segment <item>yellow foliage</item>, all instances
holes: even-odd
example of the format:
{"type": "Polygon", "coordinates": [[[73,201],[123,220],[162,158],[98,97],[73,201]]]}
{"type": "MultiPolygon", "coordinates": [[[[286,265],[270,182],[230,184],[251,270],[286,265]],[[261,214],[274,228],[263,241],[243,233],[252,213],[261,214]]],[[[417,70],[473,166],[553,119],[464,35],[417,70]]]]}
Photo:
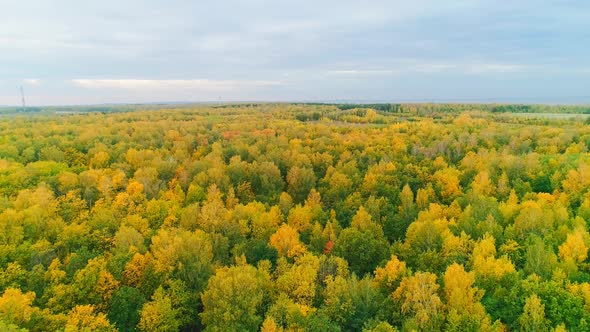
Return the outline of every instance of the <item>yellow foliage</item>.
{"type": "Polygon", "coordinates": [[[399,281],[406,274],[407,270],[405,262],[401,261],[394,255],[392,255],[390,260],[386,264],[384,267],[378,267],[375,271],[375,276],[374,281],[378,284],[383,285],[389,289],[393,287],[397,281],[399,281]]]}
{"type": "MultiPolygon", "coordinates": [[[[123,273],[123,278],[126,284],[132,286],[136,287],[140,287],[142,278],[143,272],[147,265],[149,261],[148,257],[139,253],[135,253],[130,261],[126,264],[125,269],[123,273]]],[[[148,254],[150,257],[152,256],[148,254]]]]}
{"type": "Polygon", "coordinates": [[[433,178],[440,190],[441,197],[445,200],[451,200],[462,193],[459,177],[460,173],[457,169],[453,168],[445,168],[434,173],[433,178]]]}
{"type": "Polygon", "coordinates": [[[97,309],[106,311],[108,308],[108,304],[111,298],[113,293],[118,289],[119,283],[110,272],[102,270],[99,273],[99,277],[97,283],[95,287],[95,293],[101,296],[102,302],[97,307],[97,309]]]}
{"type": "Polygon", "coordinates": [[[273,317],[271,316],[267,316],[262,325],[261,330],[260,332],[283,332],[284,330],[283,328],[277,325],[273,317]]]}
{"type": "Polygon", "coordinates": [[[559,254],[560,258],[564,261],[571,259],[578,263],[583,262],[588,256],[588,248],[585,242],[584,237],[584,231],[578,230],[573,233],[568,234],[566,240],[559,248],[559,254]]]}
{"type": "Polygon", "coordinates": [[[278,251],[280,255],[290,257],[294,257],[299,255],[305,252],[305,246],[300,241],[298,232],[287,224],[283,224],[270,238],[270,245],[274,247],[278,251]]]}
{"type": "Polygon", "coordinates": [[[34,309],[31,305],[35,297],[35,293],[31,292],[26,293],[22,293],[20,289],[12,288],[7,288],[0,298],[0,320],[19,325],[29,321],[34,310],[34,309]]]}
{"type": "Polygon", "coordinates": [[[68,317],[65,328],[65,332],[92,332],[96,331],[101,332],[114,332],[117,330],[112,326],[111,326],[104,313],[94,313],[94,307],[91,305],[78,305],[72,309],[68,315],[68,317]]]}
{"type": "Polygon", "coordinates": [[[299,205],[294,208],[290,210],[288,218],[288,225],[299,232],[304,232],[312,228],[312,212],[309,206],[301,206],[299,205]]]}
{"type": "Polygon", "coordinates": [[[472,183],[473,190],[476,194],[486,196],[493,195],[495,191],[494,185],[491,180],[487,171],[483,171],[478,173],[472,183]]]}
{"type": "Polygon", "coordinates": [[[134,196],[135,196],[143,194],[144,188],[143,184],[140,183],[136,181],[130,181],[126,188],[127,195],[128,194],[133,197],[134,196]]]}
{"type": "Polygon", "coordinates": [[[511,190],[508,198],[506,202],[504,202],[500,203],[499,208],[504,218],[504,219],[509,220],[509,221],[514,219],[519,210],[518,199],[518,198],[514,190],[511,190]]]}
{"type": "Polygon", "coordinates": [[[422,328],[428,327],[436,317],[442,313],[444,306],[439,296],[437,295],[439,286],[436,282],[436,275],[428,272],[419,272],[413,276],[403,278],[400,285],[393,294],[394,299],[402,302],[402,312],[413,314],[416,322],[422,328]]]}
{"type": "Polygon", "coordinates": [[[462,232],[460,236],[456,236],[448,232],[443,241],[442,252],[444,256],[449,259],[452,259],[456,257],[468,257],[471,253],[471,241],[468,235],[462,232]]]}
{"type": "Polygon", "coordinates": [[[504,256],[496,258],[495,240],[489,235],[487,235],[475,245],[472,256],[472,260],[473,270],[478,274],[498,279],[507,273],[515,272],[514,266],[508,257],[504,256]]]}
{"type": "Polygon", "coordinates": [[[484,293],[472,286],[475,282],[475,274],[472,272],[466,272],[463,266],[455,263],[448,267],[444,275],[445,296],[447,305],[450,309],[454,309],[458,312],[465,313],[472,315],[476,315],[483,318],[485,315],[485,310],[479,301],[480,301],[484,293]]]}
{"type": "Polygon", "coordinates": [[[584,304],[585,310],[590,311],[590,283],[586,282],[584,282],[579,284],[573,283],[568,286],[568,289],[572,294],[580,296],[584,299],[584,304]]]}
{"type": "Polygon", "coordinates": [[[58,258],[55,258],[51,263],[45,275],[47,279],[51,282],[56,284],[62,281],[66,276],[66,272],[61,270],[62,265],[58,258]]]}
{"type": "Polygon", "coordinates": [[[365,231],[365,230],[373,228],[372,226],[373,224],[371,216],[361,205],[354,217],[352,219],[351,226],[361,231],[365,231]]]}
{"type": "Polygon", "coordinates": [[[276,281],[277,289],[285,293],[297,303],[306,306],[312,306],[317,286],[317,278],[319,267],[319,259],[312,254],[309,253],[297,258],[295,263],[283,274],[279,276],[276,281]]]}
{"type": "Polygon", "coordinates": [[[475,246],[473,250],[473,256],[477,256],[490,257],[490,256],[495,257],[496,253],[495,240],[491,235],[487,234],[486,234],[483,239],[480,240],[475,246]]]}
{"type": "Polygon", "coordinates": [[[419,208],[422,209],[426,208],[431,202],[435,195],[434,191],[431,184],[429,183],[427,187],[423,189],[418,189],[416,196],[416,203],[419,208]]]}

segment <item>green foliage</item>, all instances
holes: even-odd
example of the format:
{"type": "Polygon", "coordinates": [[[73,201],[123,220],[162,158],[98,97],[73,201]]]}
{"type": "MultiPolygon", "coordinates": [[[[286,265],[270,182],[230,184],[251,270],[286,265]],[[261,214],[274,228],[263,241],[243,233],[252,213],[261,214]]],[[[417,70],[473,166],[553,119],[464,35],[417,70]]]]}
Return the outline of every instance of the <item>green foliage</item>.
{"type": "Polygon", "coordinates": [[[251,266],[245,266],[223,267],[209,280],[208,285],[202,296],[203,311],[200,315],[206,331],[257,331],[262,321],[263,307],[268,279],[268,275],[251,266]]]}
{"type": "Polygon", "coordinates": [[[126,286],[123,286],[114,293],[110,301],[110,307],[117,309],[109,311],[108,319],[113,322],[119,331],[134,331],[136,326],[140,320],[140,311],[145,302],[146,302],[141,293],[138,289],[126,286]]]}

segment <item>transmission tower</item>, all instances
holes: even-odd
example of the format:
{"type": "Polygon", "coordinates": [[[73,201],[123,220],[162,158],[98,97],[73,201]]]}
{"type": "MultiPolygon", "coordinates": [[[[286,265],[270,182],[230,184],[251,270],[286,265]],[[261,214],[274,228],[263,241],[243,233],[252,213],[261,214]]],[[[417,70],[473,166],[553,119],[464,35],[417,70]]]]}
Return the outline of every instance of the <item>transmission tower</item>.
{"type": "Polygon", "coordinates": [[[20,88],[22,104],[22,107],[23,113],[26,109],[26,105],[24,92],[23,87],[21,84],[20,88]]]}

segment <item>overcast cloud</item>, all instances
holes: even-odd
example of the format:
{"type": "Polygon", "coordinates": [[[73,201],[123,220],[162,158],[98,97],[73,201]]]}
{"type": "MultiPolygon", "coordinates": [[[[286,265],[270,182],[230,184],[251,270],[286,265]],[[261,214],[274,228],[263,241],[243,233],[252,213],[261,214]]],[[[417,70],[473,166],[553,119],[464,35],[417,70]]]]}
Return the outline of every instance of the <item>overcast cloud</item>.
{"type": "Polygon", "coordinates": [[[590,103],[590,1],[569,1],[524,0],[514,1],[471,0],[357,1],[324,1],[202,1],[135,1],[0,0],[0,105],[15,105],[20,102],[19,87],[23,86],[29,105],[181,101],[335,101],[448,101],[590,103]]]}

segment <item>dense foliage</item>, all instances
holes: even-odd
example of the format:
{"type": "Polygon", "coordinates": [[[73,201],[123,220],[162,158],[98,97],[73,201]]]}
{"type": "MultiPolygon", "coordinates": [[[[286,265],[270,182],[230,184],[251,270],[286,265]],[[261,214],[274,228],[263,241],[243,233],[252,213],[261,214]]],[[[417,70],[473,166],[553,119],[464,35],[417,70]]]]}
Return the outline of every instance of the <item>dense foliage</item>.
{"type": "Polygon", "coordinates": [[[486,108],[455,106],[465,112],[438,112],[425,114],[404,105],[389,109],[351,108],[326,105],[279,105],[263,104],[124,112],[6,117],[0,119],[0,330],[5,331],[371,331],[566,331],[590,331],[590,265],[588,260],[590,207],[590,128],[580,119],[500,116],[486,108]]]}

